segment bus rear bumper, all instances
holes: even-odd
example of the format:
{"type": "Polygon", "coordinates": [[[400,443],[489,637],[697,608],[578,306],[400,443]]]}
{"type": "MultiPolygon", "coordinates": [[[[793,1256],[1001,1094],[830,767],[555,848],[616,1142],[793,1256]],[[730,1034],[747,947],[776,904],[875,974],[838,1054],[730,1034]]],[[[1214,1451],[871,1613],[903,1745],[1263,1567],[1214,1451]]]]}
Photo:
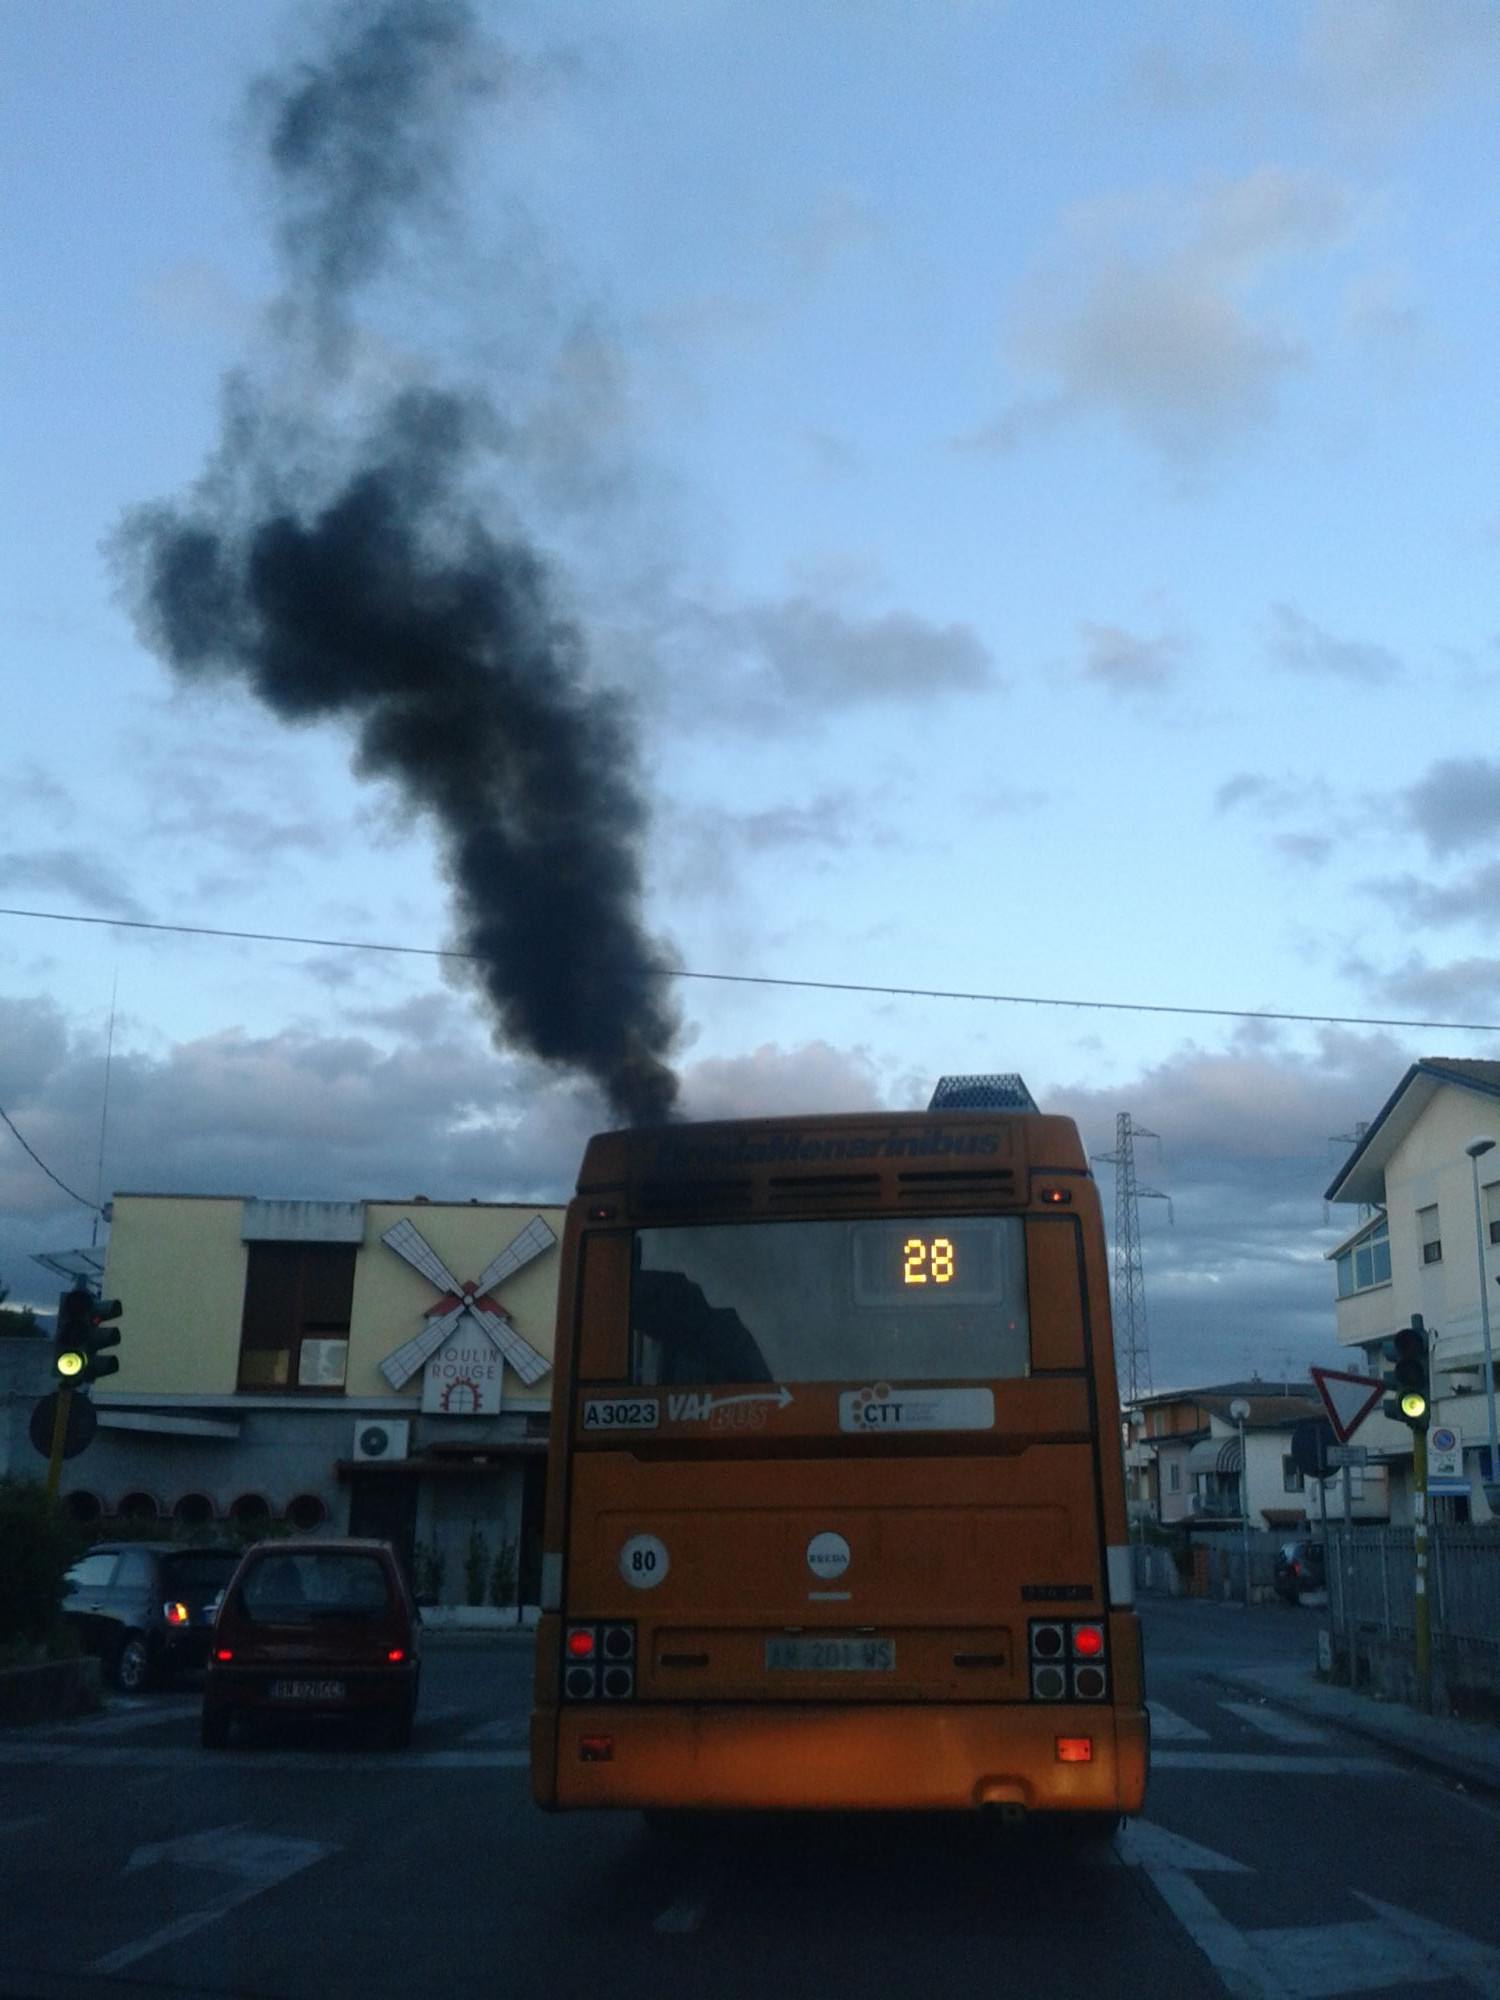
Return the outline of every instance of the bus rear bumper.
{"type": "Polygon", "coordinates": [[[886,1706],[717,1705],[638,1708],[612,1704],[537,1710],[532,1721],[533,1790],[538,1803],[549,1808],[679,1808],[691,1810],[971,1810],[992,1807],[1024,1812],[1134,1813],[1141,1808],[1147,1774],[1148,1734],[1145,1710],[1061,1704],[886,1706]]]}

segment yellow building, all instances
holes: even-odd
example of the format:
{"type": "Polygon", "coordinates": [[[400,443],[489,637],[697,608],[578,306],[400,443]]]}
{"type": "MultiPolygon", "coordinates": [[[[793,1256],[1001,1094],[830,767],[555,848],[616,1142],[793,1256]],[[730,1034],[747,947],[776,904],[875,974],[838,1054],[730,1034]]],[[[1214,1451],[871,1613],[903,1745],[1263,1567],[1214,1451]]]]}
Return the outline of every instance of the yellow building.
{"type": "Polygon", "coordinates": [[[535,1602],[562,1209],[531,1204],[274,1201],[249,1197],[116,1195],[102,1291],[123,1301],[119,1372],[93,1394],[100,1425],[96,1441],[64,1470],[64,1491],[72,1513],[211,1523],[269,1518],[392,1539],[408,1558],[419,1590],[463,1603],[481,1566],[484,1594],[535,1602]]]}

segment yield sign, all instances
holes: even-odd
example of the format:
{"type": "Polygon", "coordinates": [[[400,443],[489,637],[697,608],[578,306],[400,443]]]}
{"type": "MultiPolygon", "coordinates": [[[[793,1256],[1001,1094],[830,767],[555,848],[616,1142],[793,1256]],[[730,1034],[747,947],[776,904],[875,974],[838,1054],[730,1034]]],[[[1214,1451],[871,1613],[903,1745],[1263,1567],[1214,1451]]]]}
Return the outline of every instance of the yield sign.
{"type": "Polygon", "coordinates": [[[1309,1372],[1329,1418],[1338,1443],[1345,1444],[1381,1398],[1384,1386],[1379,1380],[1312,1366],[1309,1372]]]}

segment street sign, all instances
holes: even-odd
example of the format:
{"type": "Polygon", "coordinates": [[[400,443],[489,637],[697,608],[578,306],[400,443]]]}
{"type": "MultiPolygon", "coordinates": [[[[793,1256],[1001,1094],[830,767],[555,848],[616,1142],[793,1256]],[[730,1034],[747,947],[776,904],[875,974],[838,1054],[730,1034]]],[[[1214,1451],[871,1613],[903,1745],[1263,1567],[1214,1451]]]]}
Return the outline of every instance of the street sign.
{"type": "Polygon", "coordinates": [[[1305,1477],[1324,1480],[1332,1475],[1329,1453],[1334,1441],[1332,1427],[1326,1416],[1301,1419],[1293,1427],[1291,1438],[1291,1455],[1295,1464],[1305,1477]]]}
{"type": "Polygon", "coordinates": [[[1384,1390],[1380,1381],[1344,1372],[1312,1367],[1309,1372],[1332,1426],[1336,1441],[1344,1444],[1380,1401],[1384,1390]]]}
{"type": "Polygon", "coordinates": [[[1366,1466],[1368,1459],[1368,1447],[1360,1445],[1335,1444],[1329,1447],[1327,1455],[1330,1465],[1337,1467],[1344,1466],[1366,1466]]]}
{"type": "Polygon", "coordinates": [[[87,1398],[73,1392],[55,1391],[37,1400],[29,1422],[29,1436],[34,1447],[44,1457],[51,1456],[57,1405],[61,1394],[68,1393],[70,1404],[61,1455],[65,1458],[75,1457],[92,1442],[98,1426],[97,1412],[87,1398]]]}
{"type": "Polygon", "coordinates": [[[1464,1467],[1462,1442],[1458,1434],[1450,1425],[1433,1426],[1429,1434],[1427,1491],[1430,1496],[1463,1497],[1470,1494],[1470,1482],[1464,1467]]]}

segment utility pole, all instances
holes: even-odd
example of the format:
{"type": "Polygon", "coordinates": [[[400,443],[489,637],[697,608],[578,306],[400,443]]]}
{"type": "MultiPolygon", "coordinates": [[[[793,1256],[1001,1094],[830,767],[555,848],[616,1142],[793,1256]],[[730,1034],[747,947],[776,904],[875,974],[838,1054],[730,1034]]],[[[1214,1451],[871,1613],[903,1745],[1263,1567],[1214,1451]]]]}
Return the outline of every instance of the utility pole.
{"type": "Polygon", "coordinates": [[[1139,1203],[1142,1199],[1166,1200],[1171,1220],[1171,1198],[1157,1191],[1139,1186],[1135,1175],[1134,1138],[1159,1138],[1158,1134],[1134,1124],[1130,1112],[1118,1113],[1115,1151],[1094,1158],[1115,1168],[1114,1283],[1113,1314],[1118,1369],[1124,1403],[1130,1407],[1152,1391],[1152,1381],[1145,1293],[1140,1244],[1139,1203]]]}

